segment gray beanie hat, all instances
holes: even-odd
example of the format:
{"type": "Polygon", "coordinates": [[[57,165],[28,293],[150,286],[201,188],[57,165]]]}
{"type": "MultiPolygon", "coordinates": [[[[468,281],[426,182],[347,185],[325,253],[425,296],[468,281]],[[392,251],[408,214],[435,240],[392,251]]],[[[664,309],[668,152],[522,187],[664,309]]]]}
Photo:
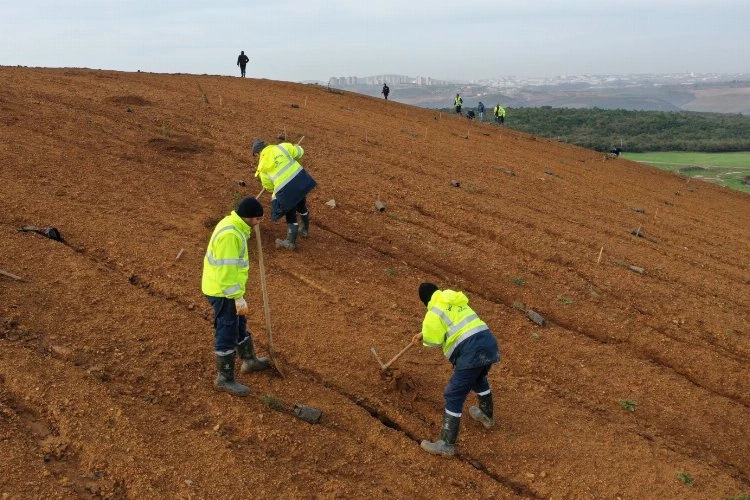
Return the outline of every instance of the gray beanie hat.
{"type": "Polygon", "coordinates": [[[252,145],[252,152],[253,154],[257,154],[261,152],[266,146],[265,142],[261,139],[255,139],[255,140],[252,145]]]}

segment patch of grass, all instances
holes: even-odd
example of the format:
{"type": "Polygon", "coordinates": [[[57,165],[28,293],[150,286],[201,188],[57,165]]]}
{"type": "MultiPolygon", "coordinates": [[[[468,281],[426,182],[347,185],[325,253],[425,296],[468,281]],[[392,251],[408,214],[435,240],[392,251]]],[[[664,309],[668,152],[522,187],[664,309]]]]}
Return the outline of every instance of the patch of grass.
{"type": "Polygon", "coordinates": [[[637,153],[622,153],[623,157],[661,169],[671,171],[687,176],[721,185],[733,189],[750,193],[750,186],[744,182],[745,177],[750,175],[750,152],[710,153],[670,151],[672,152],[637,153]]]}
{"type": "Polygon", "coordinates": [[[166,138],[170,138],[171,136],[172,131],[170,126],[169,126],[168,122],[165,121],[163,124],[162,129],[163,136],[166,138]]]}
{"type": "Polygon", "coordinates": [[[521,311],[525,312],[526,310],[525,306],[523,303],[517,302],[515,302],[511,305],[515,308],[521,311]]]}
{"type": "Polygon", "coordinates": [[[524,286],[526,282],[523,279],[519,278],[513,278],[512,280],[514,284],[515,284],[519,286],[524,286]]]}
{"type": "Polygon", "coordinates": [[[621,400],[620,402],[620,406],[624,409],[628,411],[633,412],[635,411],[637,407],[637,403],[635,401],[629,400],[621,400]]]}
{"type": "Polygon", "coordinates": [[[688,486],[692,486],[694,484],[695,480],[690,474],[684,471],[679,471],[677,474],[678,479],[684,484],[688,486]]]}
{"type": "Polygon", "coordinates": [[[394,213],[387,213],[388,217],[392,219],[397,220],[401,222],[406,222],[408,221],[408,217],[399,215],[394,213]]]}
{"type": "Polygon", "coordinates": [[[271,408],[277,410],[282,408],[283,406],[279,398],[271,394],[266,394],[268,395],[261,396],[260,399],[262,402],[271,408]]]}
{"type": "Polygon", "coordinates": [[[573,303],[573,300],[566,297],[562,295],[558,295],[557,298],[559,301],[566,305],[569,305],[573,303]]]}
{"type": "Polygon", "coordinates": [[[389,268],[385,270],[386,275],[391,278],[396,276],[397,275],[397,271],[398,270],[389,268]]]}
{"type": "Polygon", "coordinates": [[[750,494],[742,493],[741,492],[738,496],[725,497],[725,500],[750,500],[750,494]]]}
{"type": "Polygon", "coordinates": [[[531,335],[534,340],[540,340],[541,338],[541,337],[538,333],[534,332],[533,331],[532,335],[531,335]]]}

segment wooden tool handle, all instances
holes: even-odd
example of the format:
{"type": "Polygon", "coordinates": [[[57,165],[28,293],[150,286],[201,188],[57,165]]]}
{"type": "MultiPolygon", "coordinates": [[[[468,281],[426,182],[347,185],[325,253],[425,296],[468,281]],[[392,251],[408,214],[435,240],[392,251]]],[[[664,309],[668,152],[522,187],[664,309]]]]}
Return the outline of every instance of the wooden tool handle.
{"type": "Polygon", "coordinates": [[[259,267],[263,301],[265,321],[269,344],[269,354],[273,357],[275,353],[271,326],[270,309],[267,289],[265,275],[265,271],[260,231],[259,225],[254,226],[257,245],[259,267]]]}
{"type": "Polygon", "coordinates": [[[383,366],[383,370],[387,369],[389,366],[399,358],[412,347],[414,346],[414,342],[410,342],[407,346],[396,355],[388,362],[384,365],[383,366]]]}

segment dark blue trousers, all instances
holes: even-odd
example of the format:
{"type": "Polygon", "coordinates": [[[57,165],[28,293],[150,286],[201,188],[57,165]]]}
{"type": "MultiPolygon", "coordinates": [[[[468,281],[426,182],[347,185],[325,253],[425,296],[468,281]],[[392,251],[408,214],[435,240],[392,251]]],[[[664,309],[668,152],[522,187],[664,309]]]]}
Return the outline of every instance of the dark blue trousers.
{"type": "Polygon", "coordinates": [[[208,300],[213,307],[214,311],[215,345],[215,351],[217,355],[226,355],[235,351],[238,344],[246,340],[248,336],[247,329],[247,321],[245,316],[240,316],[236,315],[235,300],[230,298],[206,296],[208,300]]]}
{"type": "Polygon", "coordinates": [[[445,405],[445,410],[456,416],[461,416],[462,411],[466,398],[471,390],[478,394],[488,392],[490,387],[487,376],[492,364],[478,367],[465,369],[456,369],[444,391],[445,405]]]}

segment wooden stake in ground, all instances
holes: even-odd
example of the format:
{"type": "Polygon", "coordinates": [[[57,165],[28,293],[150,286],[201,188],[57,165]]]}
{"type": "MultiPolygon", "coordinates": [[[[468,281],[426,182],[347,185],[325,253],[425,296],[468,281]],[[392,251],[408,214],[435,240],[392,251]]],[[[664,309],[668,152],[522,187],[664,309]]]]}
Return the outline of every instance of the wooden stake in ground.
{"type": "Polygon", "coordinates": [[[257,245],[259,267],[263,300],[265,322],[268,338],[268,347],[270,360],[283,379],[285,374],[274,348],[270,314],[270,308],[266,283],[262,246],[259,225],[254,226],[257,245]]]}
{"type": "Polygon", "coordinates": [[[604,247],[601,247],[601,249],[598,256],[597,263],[598,264],[600,263],[604,247]]]}
{"type": "Polygon", "coordinates": [[[181,248],[177,255],[175,259],[176,261],[180,259],[180,258],[184,252],[184,248],[181,248]]]}
{"type": "Polygon", "coordinates": [[[10,273],[5,271],[0,270],[0,274],[11,278],[15,280],[25,282],[26,280],[21,277],[10,273]]]}

